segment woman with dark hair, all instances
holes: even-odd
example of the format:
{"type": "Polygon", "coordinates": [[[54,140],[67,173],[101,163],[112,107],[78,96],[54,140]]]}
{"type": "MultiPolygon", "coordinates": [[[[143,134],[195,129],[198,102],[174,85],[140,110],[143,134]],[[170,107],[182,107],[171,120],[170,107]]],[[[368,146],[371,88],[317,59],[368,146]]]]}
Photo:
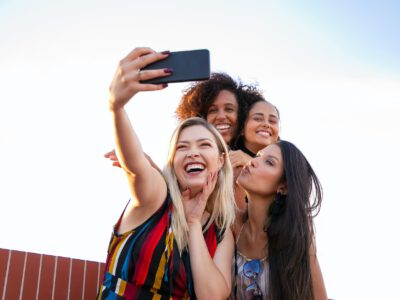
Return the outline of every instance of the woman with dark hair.
{"type": "Polygon", "coordinates": [[[212,73],[209,80],[194,83],[186,89],[176,110],[176,115],[178,119],[182,121],[191,117],[201,117],[211,124],[220,132],[228,146],[232,148],[233,143],[236,139],[238,132],[238,128],[242,126],[246,115],[245,110],[246,104],[243,97],[243,90],[248,87],[240,81],[235,81],[232,77],[225,73],[212,73]]]}
{"type": "MultiPolygon", "coordinates": [[[[180,102],[175,112],[179,121],[183,121],[192,117],[199,117],[204,119],[215,127],[222,136],[229,148],[235,149],[234,144],[238,136],[239,128],[243,128],[243,124],[246,116],[247,100],[245,90],[256,90],[256,87],[249,85],[245,85],[239,80],[235,80],[228,74],[221,72],[211,74],[210,79],[203,81],[195,82],[188,87],[184,92],[180,102]]],[[[113,166],[120,166],[114,150],[105,154],[105,157],[113,161],[113,166]]]]}
{"type": "Polygon", "coordinates": [[[235,193],[235,199],[239,210],[246,210],[245,192],[237,185],[236,180],[241,170],[260,150],[269,145],[278,141],[280,128],[279,127],[280,117],[278,109],[264,98],[258,89],[250,87],[243,91],[241,97],[246,104],[245,109],[246,118],[244,122],[240,124],[238,131],[239,133],[233,143],[236,150],[230,151],[229,155],[234,171],[235,193]]]}
{"type": "Polygon", "coordinates": [[[232,292],[229,299],[291,299],[295,300],[322,299],[327,299],[323,278],[316,255],[313,217],[319,213],[322,197],[322,189],[319,181],[311,166],[298,148],[290,142],[281,140],[268,146],[259,152],[242,170],[237,180],[238,184],[245,190],[248,201],[247,211],[240,218],[236,218],[234,228],[236,243],[234,263],[234,276],[232,292]]]}
{"type": "MultiPolygon", "coordinates": [[[[236,183],[236,179],[244,165],[260,150],[279,139],[279,127],[280,117],[278,109],[272,104],[266,100],[257,85],[253,84],[244,84],[240,80],[236,81],[226,73],[212,73],[209,80],[194,83],[186,89],[176,110],[176,115],[178,119],[182,121],[191,117],[201,117],[214,126],[223,137],[230,149],[229,156],[234,170],[235,196],[236,205],[241,211],[246,209],[245,195],[243,190],[236,183]]],[[[114,150],[104,154],[113,161],[113,165],[120,166],[114,150]]],[[[155,166],[150,157],[147,156],[148,160],[155,166]]]]}

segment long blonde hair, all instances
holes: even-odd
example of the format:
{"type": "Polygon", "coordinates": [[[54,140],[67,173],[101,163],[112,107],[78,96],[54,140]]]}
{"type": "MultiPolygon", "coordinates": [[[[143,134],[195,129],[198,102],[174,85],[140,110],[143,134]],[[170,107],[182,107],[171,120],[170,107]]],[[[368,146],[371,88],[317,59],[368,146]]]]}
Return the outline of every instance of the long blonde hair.
{"type": "Polygon", "coordinates": [[[177,141],[182,131],[186,128],[198,125],[202,126],[208,130],[214,137],[218,148],[219,154],[224,156],[224,163],[218,174],[218,179],[215,187],[208,200],[206,209],[211,210],[209,211],[211,216],[204,230],[207,230],[214,221],[221,230],[226,230],[233,224],[235,215],[235,205],[233,187],[233,173],[231,164],[229,158],[227,147],[222,137],[216,129],[211,124],[207,123],[204,119],[195,117],[196,118],[190,118],[182,122],[176,129],[172,137],[168,154],[168,160],[164,170],[164,174],[172,201],[173,205],[172,226],[173,233],[180,252],[188,246],[189,230],[184,211],[182,193],[180,189],[174,168],[174,160],[177,141]]]}

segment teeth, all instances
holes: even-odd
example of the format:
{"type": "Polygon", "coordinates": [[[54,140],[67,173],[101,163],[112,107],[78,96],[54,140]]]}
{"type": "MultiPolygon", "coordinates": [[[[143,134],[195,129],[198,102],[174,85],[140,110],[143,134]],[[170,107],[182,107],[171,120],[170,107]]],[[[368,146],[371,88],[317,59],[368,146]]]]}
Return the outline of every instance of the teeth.
{"type": "Polygon", "coordinates": [[[227,124],[218,124],[220,125],[215,125],[215,128],[218,130],[222,130],[229,129],[231,126],[227,124]]]}
{"type": "Polygon", "coordinates": [[[194,164],[190,164],[186,166],[186,171],[188,172],[194,169],[197,169],[204,170],[204,166],[202,164],[192,163],[194,164]]]}
{"type": "Polygon", "coordinates": [[[269,137],[272,135],[268,132],[264,131],[260,131],[256,132],[260,135],[261,135],[265,137],[269,137]]]}

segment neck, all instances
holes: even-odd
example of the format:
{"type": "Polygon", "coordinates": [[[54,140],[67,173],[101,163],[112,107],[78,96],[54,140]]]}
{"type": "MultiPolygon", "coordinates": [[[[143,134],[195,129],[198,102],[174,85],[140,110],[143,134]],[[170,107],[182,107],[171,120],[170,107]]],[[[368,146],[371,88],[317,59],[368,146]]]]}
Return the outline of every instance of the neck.
{"type": "Polygon", "coordinates": [[[266,223],[267,216],[270,206],[274,200],[274,195],[268,196],[251,195],[247,194],[248,202],[248,220],[250,232],[256,234],[262,231],[263,233],[266,223]]]}
{"type": "Polygon", "coordinates": [[[244,140],[243,146],[244,146],[242,150],[248,154],[252,157],[255,157],[257,154],[262,148],[258,147],[255,145],[250,144],[245,141],[244,140]]]}

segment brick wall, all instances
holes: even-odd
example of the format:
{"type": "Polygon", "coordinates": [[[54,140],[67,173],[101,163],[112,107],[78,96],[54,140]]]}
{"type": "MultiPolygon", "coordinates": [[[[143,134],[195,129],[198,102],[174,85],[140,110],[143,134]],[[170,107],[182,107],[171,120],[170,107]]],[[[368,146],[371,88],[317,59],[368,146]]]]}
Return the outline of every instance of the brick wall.
{"type": "Polygon", "coordinates": [[[99,285],[103,275],[104,263],[70,258],[25,252],[18,251],[0,248],[0,296],[2,300],[34,299],[47,300],[60,300],[95,299],[99,285]]]}

